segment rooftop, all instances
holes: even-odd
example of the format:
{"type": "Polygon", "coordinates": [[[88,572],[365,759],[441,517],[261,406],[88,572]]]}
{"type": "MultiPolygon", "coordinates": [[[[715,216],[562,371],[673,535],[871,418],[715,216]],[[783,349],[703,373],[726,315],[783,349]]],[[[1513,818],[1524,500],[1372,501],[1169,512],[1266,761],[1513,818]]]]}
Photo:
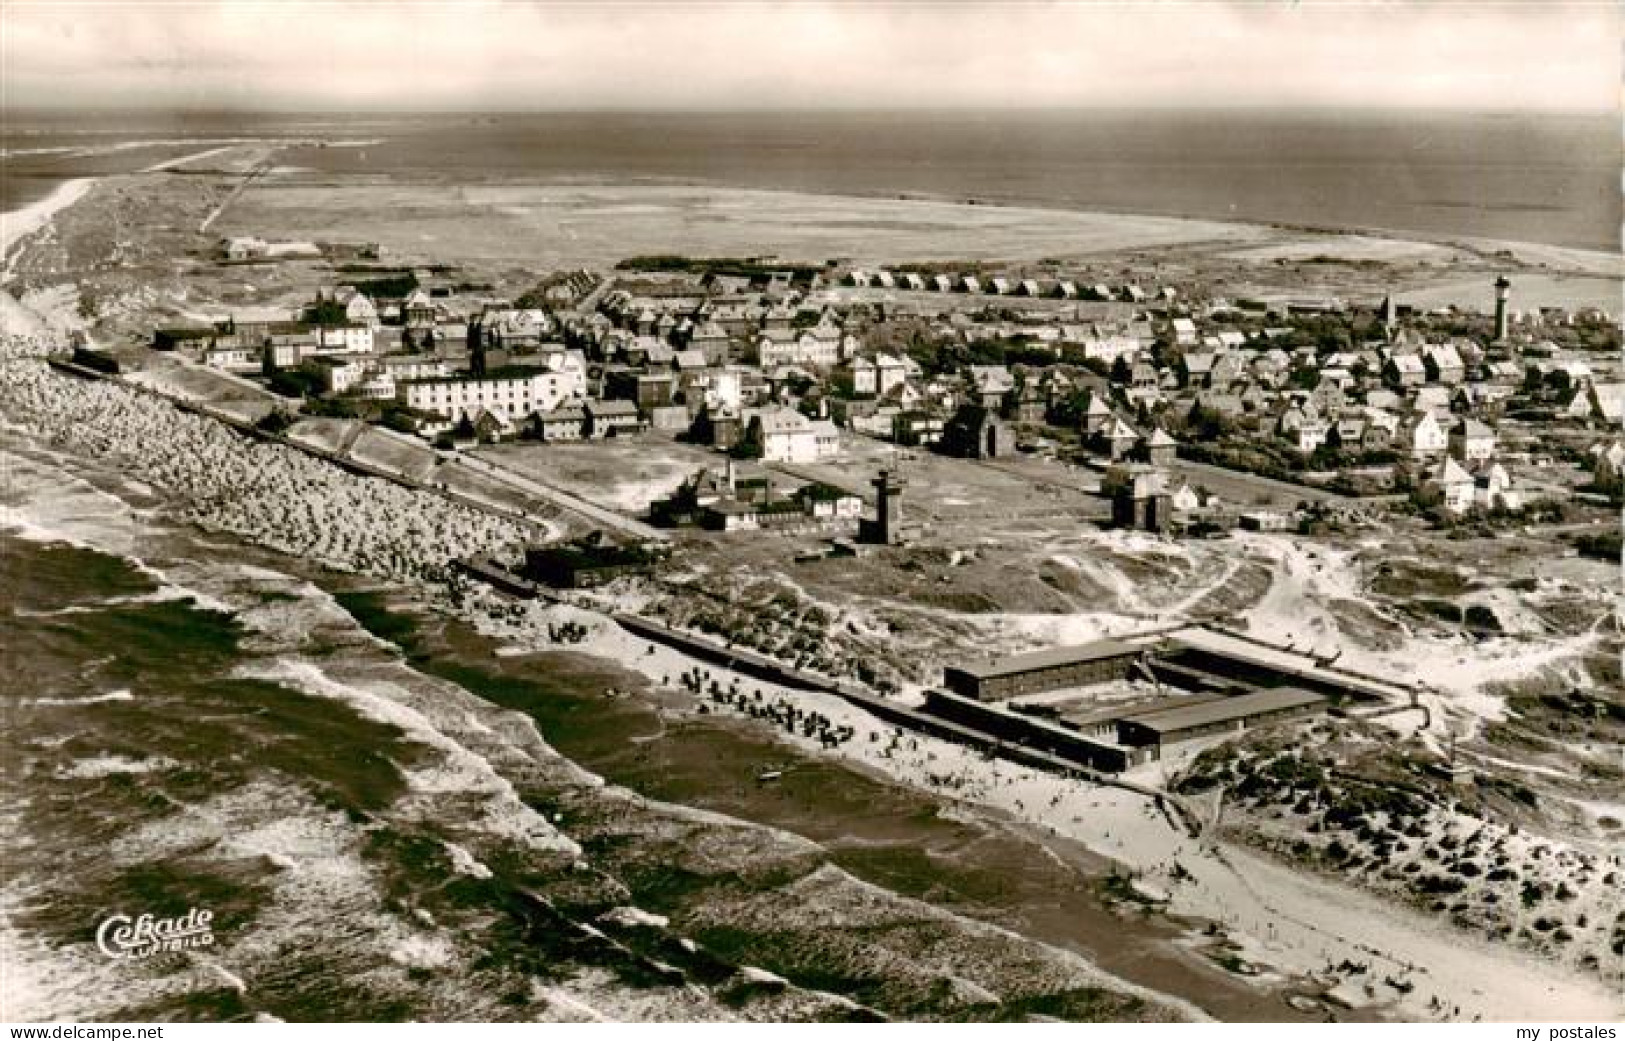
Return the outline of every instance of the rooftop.
{"type": "Polygon", "coordinates": [[[1099,660],[1135,655],[1141,652],[1141,646],[1115,640],[1102,640],[1083,645],[1051,648],[979,662],[966,662],[950,667],[976,678],[985,679],[1099,660]]]}
{"type": "Polygon", "coordinates": [[[1123,718],[1158,734],[1173,733],[1231,721],[1255,715],[1325,703],[1324,696],[1294,687],[1263,689],[1252,693],[1194,704],[1127,713],[1123,718]]]}

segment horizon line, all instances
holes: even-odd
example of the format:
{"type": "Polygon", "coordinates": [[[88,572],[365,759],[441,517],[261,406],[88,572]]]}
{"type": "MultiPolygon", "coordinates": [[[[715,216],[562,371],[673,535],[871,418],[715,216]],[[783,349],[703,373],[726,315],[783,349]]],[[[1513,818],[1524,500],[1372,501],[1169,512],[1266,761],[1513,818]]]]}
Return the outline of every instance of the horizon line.
{"type": "Polygon", "coordinates": [[[212,115],[351,115],[359,117],[385,115],[466,115],[470,116],[639,114],[654,115],[860,114],[992,114],[1177,111],[1422,113],[1523,116],[1528,115],[1620,115],[1619,103],[1590,107],[1554,106],[1403,104],[1357,104],[1322,102],[1269,103],[1209,101],[1102,104],[970,104],[949,106],[900,104],[874,105],[832,104],[828,105],[682,106],[606,104],[600,105],[562,105],[373,107],[350,104],[315,105],[157,104],[136,102],[56,103],[48,101],[0,105],[0,111],[13,114],[44,113],[212,115]]]}

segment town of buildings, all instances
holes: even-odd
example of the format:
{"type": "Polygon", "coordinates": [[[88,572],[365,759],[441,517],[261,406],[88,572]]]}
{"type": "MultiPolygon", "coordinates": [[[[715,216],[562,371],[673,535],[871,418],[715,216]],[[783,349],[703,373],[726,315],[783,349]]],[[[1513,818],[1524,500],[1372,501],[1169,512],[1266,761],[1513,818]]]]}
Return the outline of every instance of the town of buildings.
{"type": "MultiPolygon", "coordinates": [[[[448,448],[511,440],[558,443],[645,437],[684,440],[716,456],[646,508],[653,524],[735,538],[813,534],[838,554],[909,545],[933,534],[907,507],[932,493],[907,478],[907,453],[930,452],[976,467],[1034,455],[1063,461],[1108,504],[1109,524],[1174,537],[1226,530],[1310,530],[1341,515],[1405,512],[1434,525],[1516,523],[1530,506],[1571,498],[1619,502],[1624,461],[1617,326],[1603,312],[1512,311],[1514,286],[1504,277],[1485,287],[1493,316],[1321,299],[1206,298],[1181,285],[1146,287],[1051,275],[833,269],[805,278],[764,271],[757,279],[690,272],[577,272],[518,302],[453,291],[429,276],[388,280],[393,296],[347,285],[325,288],[283,321],[233,320],[154,332],[152,347],[265,383],[306,413],[367,418],[448,448]],[[899,464],[830,481],[807,472],[840,461],[850,438],[893,444],[899,464]],[[1248,487],[1302,489],[1299,509],[1263,509],[1245,498],[1248,487]],[[1563,486],[1540,478],[1555,453],[1590,469],[1590,480],[1563,486]],[[1208,489],[1203,474],[1224,476],[1224,495],[1208,489]]],[[[1015,740],[1092,769],[1121,771],[1191,739],[1324,709],[1362,696],[1344,684],[1265,670],[1159,640],[1054,649],[999,662],[948,665],[925,710],[998,741],[1015,740]],[[1102,709],[1088,700],[1064,710],[1023,700],[1102,685],[1138,684],[1155,693],[1102,709]]],[[[667,553],[593,541],[533,549],[524,578],[572,590],[659,571],[667,553]]],[[[118,362],[80,351],[86,365],[104,371],[118,362]]]]}

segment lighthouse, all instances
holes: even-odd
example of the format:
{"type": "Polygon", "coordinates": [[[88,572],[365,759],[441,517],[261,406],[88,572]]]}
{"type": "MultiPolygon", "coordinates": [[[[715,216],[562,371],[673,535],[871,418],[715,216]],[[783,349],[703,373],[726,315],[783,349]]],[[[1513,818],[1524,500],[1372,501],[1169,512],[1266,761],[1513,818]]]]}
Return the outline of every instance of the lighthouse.
{"type": "Polygon", "coordinates": [[[1511,283],[1504,275],[1499,277],[1494,284],[1495,294],[1495,338],[1497,342],[1505,341],[1508,336],[1508,305],[1511,283]]]}

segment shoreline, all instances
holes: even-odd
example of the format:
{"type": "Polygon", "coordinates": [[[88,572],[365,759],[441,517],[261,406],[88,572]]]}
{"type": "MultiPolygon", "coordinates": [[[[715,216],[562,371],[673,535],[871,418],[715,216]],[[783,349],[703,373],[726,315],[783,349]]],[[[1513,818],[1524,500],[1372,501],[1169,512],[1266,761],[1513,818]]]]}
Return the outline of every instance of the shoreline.
{"type": "MultiPolygon", "coordinates": [[[[969,208],[1003,209],[1040,213],[1062,213],[1110,218],[1162,220],[1266,230],[1290,234],[1343,238],[1356,237],[1416,244],[1483,254],[1500,250],[1552,255],[1582,270],[1552,272],[1588,277],[1625,279],[1625,237],[1615,250],[1556,243],[1489,238],[1460,234],[1369,225],[1323,225],[1260,217],[1216,216],[1188,211],[1147,212],[1092,205],[1044,204],[1042,200],[965,198],[925,192],[839,192],[754,186],[723,181],[654,181],[650,186],[691,187],[718,190],[732,190],[873,201],[920,202],[969,208]],[[1593,264],[1614,266],[1612,271],[1589,268],[1593,264]]],[[[638,187],[631,182],[570,182],[561,182],[561,186],[638,187]]],[[[1519,263],[1541,263],[1520,258],[1519,263]]]]}
{"type": "Polygon", "coordinates": [[[56,216],[82,200],[101,179],[96,177],[80,177],[63,181],[47,195],[15,210],[0,214],[0,257],[4,262],[3,272],[0,272],[0,284],[10,283],[16,261],[21,256],[24,240],[50,225],[56,216]]]}
{"type": "MultiPolygon", "coordinates": [[[[463,187],[593,189],[620,191],[699,191],[719,194],[762,195],[833,202],[853,200],[871,204],[919,204],[961,211],[976,209],[999,211],[1036,218],[1057,214],[1106,223],[1121,221],[1126,233],[1137,222],[1235,235],[1238,254],[1255,250],[1260,267],[1267,261],[1269,249],[1294,245],[1294,236],[1325,240],[1330,248],[1340,241],[1366,240],[1468,253],[1487,265],[1497,262],[1499,252],[1512,255],[1504,262],[1525,269],[1525,274],[1554,280],[1585,279],[1625,283],[1625,247],[1615,251],[1539,242],[1495,239],[1422,230],[1356,225],[1342,226],[1183,212],[1137,212],[1098,206],[1047,204],[1040,200],[960,198],[934,193],[894,193],[767,187],[705,179],[575,177],[516,180],[506,178],[473,182],[463,187]],[[1286,240],[1270,242],[1268,236],[1278,236],[1286,240]]],[[[49,195],[1,216],[0,255],[5,258],[0,284],[10,284],[23,242],[88,195],[103,177],[80,177],[63,181],[49,195]]],[[[284,148],[307,143],[299,140],[254,140],[236,141],[163,161],[118,177],[164,173],[194,161],[268,143],[284,148]]],[[[1166,243],[1132,241],[1122,244],[1086,244],[1079,257],[1100,257],[1116,252],[1166,248],[1166,243]]],[[[330,175],[309,171],[341,191],[368,185],[343,183],[355,174],[330,175]]],[[[421,182],[390,173],[376,183],[410,187],[421,182]]],[[[1448,266],[1436,273],[1434,290],[1448,289],[1448,266]]],[[[1175,246],[1210,245],[1210,237],[1197,234],[1175,246]]],[[[1395,289],[1401,295],[1428,294],[1430,286],[1395,289]]],[[[1036,262],[1036,255],[1008,257],[1011,261],[1036,262]]]]}
{"type": "MultiPolygon", "coordinates": [[[[1331,238],[1364,238],[1437,247],[1478,254],[1505,250],[1537,257],[1545,255],[1574,266],[1570,270],[1553,269],[1550,274],[1625,280],[1625,240],[1618,250],[1534,241],[1489,238],[1457,233],[1367,225],[1320,225],[1288,220],[1204,214],[1190,211],[1147,212],[1092,205],[1045,204],[1043,200],[966,197],[927,192],[842,191],[756,185],[720,180],[648,177],[618,179],[561,176],[543,179],[497,179],[468,183],[460,187],[521,187],[624,190],[657,189],[752,193],[820,199],[936,205],[963,209],[998,210],[1032,214],[1065,214],[1082,217],[1171,222],[1331,238]]],[[[301,173],[335,182],[348,175],[380,178],[377,183],[409,185],[437,183],[426,180],[419,183],[396,173],[366,174],[337,174],[312,169],[301,173]]],[[[1543,261],[1519,258],[1518,263],[1536,265],[1543,261]]]]}

